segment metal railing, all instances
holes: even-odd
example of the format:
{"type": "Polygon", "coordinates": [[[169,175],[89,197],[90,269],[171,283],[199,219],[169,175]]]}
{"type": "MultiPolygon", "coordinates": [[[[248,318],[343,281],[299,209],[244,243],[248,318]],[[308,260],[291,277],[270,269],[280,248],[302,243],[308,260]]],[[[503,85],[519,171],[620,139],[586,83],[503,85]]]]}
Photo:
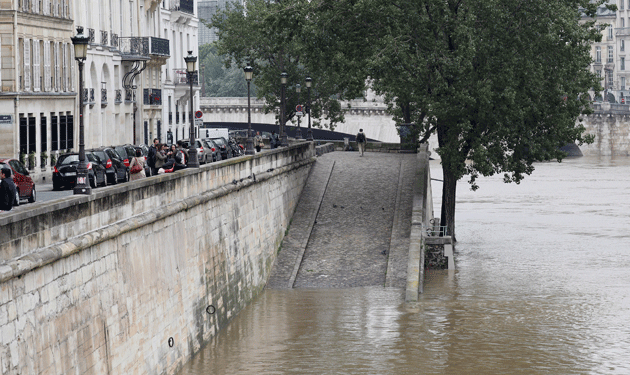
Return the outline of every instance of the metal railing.
{"type": "Polygon", "coordinates": [[[117,48],[118,48],[119,43],[119,39],[117,34],[113,33],[111,33],[111,46],[117,48]]]}
{"type": "Polygon", "coordinates": [[[115,104],[120,104],[122,101],[122,91],[121,89],[117,89],[116,91],[115,89],[115,104]]]}
{"type": "Polygon", "coordinates": [[[119,49],[122,55],[143,56],[148,57],[149,55],[170,56],[170,45],[168,39],[152,37],[118,37],[119,49]]]}
{"type": "Polygon", "coordinates": [[[144,89],[143,95],[144,97],[144,104],[147,105],[160,105],[162,104],[161,99],[161,89],[144,89]]]}
{"type": "Polygon", "coordinates": [[[88,28],[89,43],[95,43],[95,30],[92,28],[88,28]]]}
{"type": "MultiPolygon", "coordinates": [[[[189,85],[188,75],[186,69],[184,68],[177,68],[173,69],[173,83],[176,85],[182,85],[184,84],[189,85]]],[[[193,85],[197,85],[199,84],[199,80],[198,71],[195,71],[192,76],[192,81],[193,85]]]]}
{"type": "Polygon", "coordinates": [[[105,104],[106,105],[108,100],[107,95],[107,89],[101,89],[101,104],[105,104]]]}
{"type": "Polygon", "coordinates": [[[103,46],[107,46],[109,41],[108,40],[108,32],[106,31],[101,31],[101,43],[103,46]]]}
{"type": "Polygon", "coordinates": [[[441,237],[447,235],[448,231],[448,227],[446,226],[431,226],[426,228],[426,233],[428,237],[441,237]]]}
{"type": "Polygon", "coordinates": [[[134,89],[126,89],[125,92],[125,102],[136,102],[136,94],[134,89]]]}
{"type": "Polygon", "coordinates": [[[171,6],[171,11],[179,11],[191,14],[194,14],[194,4],[193,0],[180,0],[178,1],[174,1],[171,6]]]}

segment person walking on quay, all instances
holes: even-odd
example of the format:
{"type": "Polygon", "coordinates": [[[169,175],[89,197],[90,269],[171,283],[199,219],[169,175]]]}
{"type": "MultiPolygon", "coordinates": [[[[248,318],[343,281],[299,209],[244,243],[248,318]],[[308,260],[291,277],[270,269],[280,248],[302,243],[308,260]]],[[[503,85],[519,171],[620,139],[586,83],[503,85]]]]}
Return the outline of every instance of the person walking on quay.
{"type": "Polygon", "coordinates": [[[17,190],[11,176],[11,168],[5,167],[0,170],[0,210],[7,211],[11,211],[13,207],[17,202],[15,202],[17,190]]]}
{"type": "Polygon", "coordinates": [[[360,129],[358,134],[356,136],[356,140],[360,154],[360,156],[363,156],[365,149],[366,141],[366,137],[364,133],[363,134],[363,129],[360,129]]]}
{"type": "Polygon", "coordinates": [[[270,139],[270,148],[273,149],[277,148],[279,144],[279,140],[277,134],[276,135],[275,131],[272,131],[270,139]]]}
{"type": "Polygon", "coordinates": [[[262,148],[263,146],[264,148],[264,142],[262,136],[261,136],[259,131],[257,131],[255,138],[254,136],[254,141],[255,147],[257,152],[260,152],[262,148]]]}
{"type": "Polygon", "coordinates": [[[142,158],[142,153],[141,149],[137,148],[136,151],[136,156],[132,158],[132,160],[129,165],[130,169],[130,176],[131,176],[130,180],[133,181],[146,177],[144,167],[145,161],[143,157],[142,158]]]}
{"type": "Polygon", "coordinates": [[[159,143],[159,141],[156,137],[153,141],[153,145],[149,148],[147,158],[147,162],[150,169],[151,173],[152,176],[157,175],[158,168],[156,166],[156,154],[158,150],[157,147],[159,143]]]}

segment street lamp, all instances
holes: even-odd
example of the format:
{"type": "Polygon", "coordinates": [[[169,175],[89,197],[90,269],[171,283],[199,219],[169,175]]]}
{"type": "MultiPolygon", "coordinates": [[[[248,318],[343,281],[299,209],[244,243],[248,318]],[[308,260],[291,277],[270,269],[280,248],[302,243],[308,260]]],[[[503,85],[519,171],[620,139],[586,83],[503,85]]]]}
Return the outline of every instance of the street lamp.
{"type": "Polygon", "coordinates": [[[288,75],[286,72],[282,72],[281,75],[281,115],[280,128],[281,146],[288,146],[288,140],[285,127],[286,126],[285,121],[285,90],[287,82],[288,75]]]}
{"type": "Polygon", "coordinates": [[[250,94],[250,83],[253,77],[253,68],[249,65],[244,68],[245,78],[247,82],[248,100],[248,132],[246,148],[246,155],[254,155],[255,153],[253,142],[251,124],[251,117],[250,94]]]}
{"type": "Polygon", "coordinates": [[[199,162],[197,156],[195,137],[193,105],[194,101],[193,86],[193,81],[195,70],[195,66],[197,57],[192,55],[192,51],[188,51],[188,56],[184,57],[185,62],[187,67],[187,77],[190,84],[190,146],[188,152],[189,157],[188,164],[189,167],[198,168],[199,166],[199,162]]]}
{"type": "Polygon", "coordinates": [[[85,153],[84,134],[83,103],[83,65],[87,55],[87,48],[90,38],[83,33],[84,28],[80,26],[77,29],[77,36],[70,38],[74,46],[75,58],[79,65],[79,149],[79,164],[77,170],[77,182],[73,191],[74,194],[91,194],[91,188],[88,181],[88,172],[85,153]]]}
{"type": "MultiPolygon", "coordinates": [[[[298,113],[296,113],[298,125],[298,128],[296,132],[296,139],[302,139],[302,135],[300,126],[301,112],[300,110],[298,113]]],[[[300,84],[296,84],[296,91],[298,95],[298,105],[301,109],[300,100],[301,86],[300,84]]]]}
{"type": "Polygon", "coordinates": [[[311,94],[312,79],[309,75],[305,80],[308,93],[308,98],[306,110],[308,113],[308,121],[307,140],[310,141],[314,141],[311,126],[311,98],[310,94],[311,94]]]}

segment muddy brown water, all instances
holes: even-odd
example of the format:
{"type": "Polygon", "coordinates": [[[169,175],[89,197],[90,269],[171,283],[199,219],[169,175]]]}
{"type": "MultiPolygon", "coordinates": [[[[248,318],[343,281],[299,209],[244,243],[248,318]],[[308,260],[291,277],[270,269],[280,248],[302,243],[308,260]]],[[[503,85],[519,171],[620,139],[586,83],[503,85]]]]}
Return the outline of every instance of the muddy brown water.
{"type": "MultiPolygon", "coordinates": [[[[405,305],[403,289],[381,288],[267,290],[245,309],[183,368],[180,374],[630,374],[630,202],[630,158],[604,158],[584,157],[557,162],[536,164],[536,171],[519,185],[503,183],[501,177],[482,178],[478,192],[471,192],[464,180],[458,185],[456,271],[433,271],[426,274],[425,291],[418,303],[405,305]]],[[[441,182],[433,181],[435,212],[439,214],[441,182]]],[[[432,162],[433,178],[442,179],[439,164],[432,162]]]]}

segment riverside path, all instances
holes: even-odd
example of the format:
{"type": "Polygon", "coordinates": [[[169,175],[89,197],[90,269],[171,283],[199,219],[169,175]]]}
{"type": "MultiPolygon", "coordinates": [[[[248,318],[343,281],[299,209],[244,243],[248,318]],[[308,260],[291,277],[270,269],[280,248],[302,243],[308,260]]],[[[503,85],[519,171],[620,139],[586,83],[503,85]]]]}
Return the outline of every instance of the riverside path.
{"type": "Polygon", "coordinates": [[[417,154],[367,152],[363,158],[356,152],[333,152],[319,157],[312,168],[269,278],[267,288],[277,289],[294,288],[342,288],[372,286],[378,285],[405,288],[411,224],[413,182],[417,173],[417,154]]]}

